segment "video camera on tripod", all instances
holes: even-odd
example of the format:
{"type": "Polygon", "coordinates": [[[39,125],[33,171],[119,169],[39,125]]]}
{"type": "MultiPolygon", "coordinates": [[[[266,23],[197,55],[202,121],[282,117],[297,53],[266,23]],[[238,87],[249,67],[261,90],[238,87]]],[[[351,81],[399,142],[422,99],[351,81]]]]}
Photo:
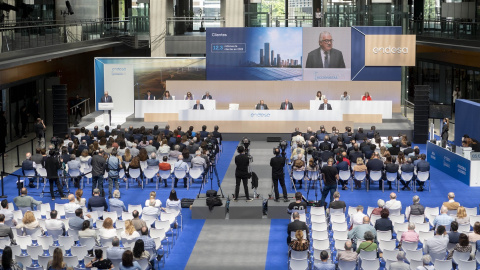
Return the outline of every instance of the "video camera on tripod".
{"type": "Polygon", "coordinates": [[[253,158],[250,154],[249,149],[250,143],[251,145],[251,140],[249,138],[245,137],[241,140],[241,142],[245,149],[245,153],[248,157],[250,160],[250,162],[253,162],[253,158]]]}
{"type": "MultiPolygon", "coordinates": [[[[282,157],[286,157],[286,150],[288,146],[288,142],[285,140],[283,140],[279,142],[278,148],[281,150],[281,153],[282,157]]],[[[277,147],[274,147],[274,151],[275,153],[275,148],[277,148],[277,147]]]]}

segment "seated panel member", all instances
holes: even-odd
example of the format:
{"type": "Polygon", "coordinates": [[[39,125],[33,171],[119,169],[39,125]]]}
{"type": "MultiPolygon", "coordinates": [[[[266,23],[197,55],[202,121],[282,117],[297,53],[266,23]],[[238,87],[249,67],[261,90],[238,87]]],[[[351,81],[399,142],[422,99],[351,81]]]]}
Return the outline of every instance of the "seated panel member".
{"type": "Polygon", "coordinates": [[[293,104],[291,102],[290,103],[288,99],[285,99],[285,101],[281,103],[280,110],[293,110],[294,108],[293,109],[293,104]]]}
{"type": "Polygon", "coordinates": [[[169,90],[165,91],[163,98],[163,100],[173,100],[172,96],[171,96],[169,91],[167,91],[169,90]]]}
{"type": "Polygon", "coordinates": [[[154,100],[156,99],[154,95],[152,95],[150,90],[148,90],[146,96],[145,95],[145,100],[154,100]]]}
{"type": "Polygon", "coordinates": [[[210,95],[208,91],[207,91],[205,95],[202,96],[202,100],[212,100],[213,99],[211,95],[210,95]]]}
{"type": "Polygon", "coordinates": [[[185,100],[193,100],[193,94],[192,96],[191,92],[187,92],[186,97],[185,95],[185,100]]]}
{"type": "Polygon", "coordinates": [[[326,97],[327,96],[323,95],[321,91],[317,91],[317,93],[315,99],[316,100],[321,100],[323,101],[326,97]]]}
{"type": "Polygon", "coordinates": [[[269,109],[267,105],[267,104],[264,103],[264,100],[259,100],[261,101],[257,104],[255,109],[258,110],[267,110],[269,109]]]}
{"type": "Polygon", "coordinates": [[[343,100],[350,100],[350,95],[348,95],[347,91],[344,91],[343,96],[342,94],[340,98],[343,102],[343,100]]]}
{"type": "Polygon", "coordinates": [[[369,96],[369,92],[365,92],[365,94],[363,95],[361,100],[364,101],[371,101],[372,99],[370,95],[369,96]]]}
{"type": "Polygon", "coordinates": [[[323,103],[321,105],[320,103],[319,110],[332,110],[332,108],[330,104],[329,105],[328,100],[329,99],[325,98],[323,103]]]}
{"type": "Polygon", "coordinates": [[[196,103],[193,107],[194,110],[204,110],[204,108],[203,104],[200,104],[200,100],[196,100],[196,103]]]}

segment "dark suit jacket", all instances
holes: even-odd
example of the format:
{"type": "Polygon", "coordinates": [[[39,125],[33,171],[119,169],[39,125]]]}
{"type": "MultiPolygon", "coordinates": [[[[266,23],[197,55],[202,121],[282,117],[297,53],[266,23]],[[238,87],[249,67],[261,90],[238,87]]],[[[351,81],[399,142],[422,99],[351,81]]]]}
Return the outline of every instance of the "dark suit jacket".
{"type": "Polygon", "coordinates": [[[285,158],[280,155],[277,156],[270,159],[270,165],[272,168],[272,176],[275,176],[280,177],[284,175],[285,158]]]}
{"type": "MultiPolygon", "coordinates": [[[[203,104],[199,104],[200,106],[200,110],[204,110],[204,108],[203,104]]],[[[196,103],[193,107],[194,111],[195,110],[197,109],[197,105],[196,103]]]]}
{"type": "Polygon", "coordinates": [[[392,147],[388,148],[388,150],[389,151],[391,155],[398,155],[399,151],[400,153],[400,148],[398,147],[392,147]]]}
{"type": "Polygon", "coordinates": [[[105,198],[106,197],[94,196],[88,200],[88,202],[87,206],[89,211],[92,211],[92,207],[104,207],[105,212],[106,211],[108,210],[108,206],[106,201],[105,198]]]}
{"type": "Polygon", "coordinates": [[[375,229],[379,231],[386,231],[390,230],[393,231],[393,228],[392,221],[387,218],[379,218],[381,219],[377,219],[375,225],[375,229]]]}
{"type": "MultiPolygon", "coordinates": [[[[324,103],[323,103],[321,104],[320,105],[319,110],[324,110],[324,103]]],[[[331,105],[327,103],[327,110],[332,110],[332,109],[331,105]]]]}
{"type": "Polygon", "coordinates": [[[107,102],[108,103],[114,102],[113,101],[112,97],[108,95],[107,97],[103,96],[102,95],[101,102],[103,103],[107,102]]]}
{"type": "Polygon", "coordinates": [[[145,100],[150,100],[155,100],[155,96],[154,95],[150,95],[150,99],[148,97],[148,95],[145,95],[145,100]]]}
{"type": "Polygon", "coordinates": [[[288,235],[287,239],[287,243],[290,243],[291,241],[291,232],[295,232],[298,230],[306,231],[307,235],[309,234],[309,230],[308,227],[305,222],[298,220],[294,220],[294,221],[288,224],[288,228],[287,231],[288,235]]]}
{"type": "MultiPolygon", "coordinates": [[[[259,102],[256,106],[256,110],[260,110],[261,109],[261,105],[259,102]]],[[[263,104],[264,108],[264,110],[268,110],[269,109],[267,105],[268,104],[263,104]]]]}
{"type": "Polygon", "coordinates": [[[368,172],[373,171],[382,171],[384,167],[384,166],[383,162],[379,159],[373,159],[369,160],[366,166],[367,166],[367,168],[368,172]]]}
{"type": "MultiPolygon", "coordinates": [[[[293,110],[294,108],[293,109],[293,104],[290,102],[288,102],[288,110],[293,110]]],[[[280,110],[285,110],[285,102],[282,102],[280,108],[280,110]]]]}
{"type": "Polygon", "coordinates": [[[248,178],[249,174],[248,169],[249,163],[249,159],[247,155],[245,154],[240,154],[235,157],[236,170],[235,171],[235,176],[240,178],[244,179],[248,178]]]}
{"type": "Polygon", "coordinates": [[[203,95],[202,98],[202,100],[208,99],[212,100],[210,99],[213,99],[211,95],[205,96],[207,95],[203,95]]]}
{"type": "MultiPolygon", "coordinates": [[[[321,56],[321,49],[320,47],[308,53],[307,61],[305,67],[308,68],[323,68],[323,60],[321,56]]],[[[342,52],[336,49],[332,48],[330,51],[329,68],[345,68],[345,65],[342,52]]]]}

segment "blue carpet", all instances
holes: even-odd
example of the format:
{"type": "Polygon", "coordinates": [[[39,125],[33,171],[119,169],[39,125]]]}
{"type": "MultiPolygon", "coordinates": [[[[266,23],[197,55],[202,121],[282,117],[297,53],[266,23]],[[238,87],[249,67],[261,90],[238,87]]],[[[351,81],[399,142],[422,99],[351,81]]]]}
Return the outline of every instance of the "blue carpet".
{"type": "Polygon", "coordinates": [[[291,220],[285,219],[271,219],[268,247],[266,263],[265,268],[267,270],[288,269],[287,260],[288,262],[288,247],[286,243],[287,232],[287,226],[291,220]]]}

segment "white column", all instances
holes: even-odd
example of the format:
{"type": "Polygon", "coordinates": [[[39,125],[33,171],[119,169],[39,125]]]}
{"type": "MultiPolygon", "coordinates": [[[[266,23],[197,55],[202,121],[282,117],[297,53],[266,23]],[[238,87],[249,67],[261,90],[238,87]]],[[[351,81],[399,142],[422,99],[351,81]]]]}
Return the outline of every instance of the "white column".
{"type": "Polygon", "coordinates": [[[167,28],[166,22],[168,17],[173,17],[173,0],[155,0],[150,2],[150,16],[149,14],[150,22],[150,28],[151,50],[151,57],[166,57],[165,44],[165,39],[167,28]]]}
{"type": "Polygon", "coordinates": [[[245,26],[244,17],[244,0],[222,0],[220,1],[221,11],[221,16],[226,19],[225,20],[225,27],[243,27],[245,26]]]}

